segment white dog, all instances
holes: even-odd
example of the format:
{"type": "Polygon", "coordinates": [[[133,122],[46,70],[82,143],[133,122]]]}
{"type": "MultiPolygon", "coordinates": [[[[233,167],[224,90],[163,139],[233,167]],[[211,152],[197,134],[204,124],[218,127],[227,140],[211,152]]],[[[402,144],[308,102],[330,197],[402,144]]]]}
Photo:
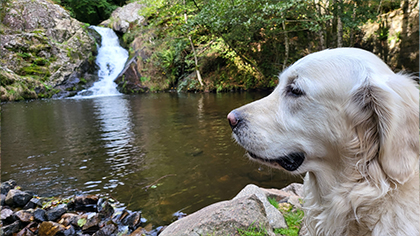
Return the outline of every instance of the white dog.
{"type": "Polygon", "coordinates": [[[360,49],[350,48],[340,48],[314,53],[302,58],[283,72],[280,76],[279,85],[269,96],[234,110],[227,115],[236,141],[247,150],[250,158],[295,174],[307,173],[304,180],[305,198],[304,197],[305,221],[309,235],[341,235],[376,235],[380,236],[419,235],[420,218],[419,213],[419,92],[413,79],[406,75],[393,73],[388,66],[372,53],[360,49]]]}

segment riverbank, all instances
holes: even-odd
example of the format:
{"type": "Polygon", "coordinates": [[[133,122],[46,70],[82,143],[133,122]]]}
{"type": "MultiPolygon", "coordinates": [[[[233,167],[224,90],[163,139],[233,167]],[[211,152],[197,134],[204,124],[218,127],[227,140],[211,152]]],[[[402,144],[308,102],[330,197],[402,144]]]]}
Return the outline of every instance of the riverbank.
{"type": "Polygon", "coordinates": [[[128,235],[133,236],[147,234],[152,236],[158,234],[162,227],[152,229],[152,225],[146,222],[148,221],[142,217],[141,211],[130,211],[121,203],[111,197],[102,195],[80,195],[62,198],[62,197],[43,198],[38,196],[33,192],[22,190],[13,179],[1,183],[1,235],[7,236],[10,235],[28,236],[33,235],[50,236],[57,235],[82,235],[86,236],[91,235],[101,236],[112,235],[128,235]]]}
{"type": "Polygon", "coordinates": [[[303,235],[305,230],[302,224],[303,215],[302,204],[302,184],[292,184],[280,190],[276,189],[264,189],[252,184],[248,185],[237,194],[232,200],[217,202],[187,216],[183,215],[176,221],[168,226],[153,226],[144,219],[140,211],[129,211],[123,204],[108,196],[100,195],[79,195],[65,198],[59,197],[45,198],[37,196],[33,192],[22,190],[13,179],[1,183],[1,235],[10,235],[27,236],[38,235],[42,236],[67,235],[99,236],[116,235],[136,236],[145,235],[151,236],[180,235],[194,235],[198,233],[202,235],[303,235]]]}

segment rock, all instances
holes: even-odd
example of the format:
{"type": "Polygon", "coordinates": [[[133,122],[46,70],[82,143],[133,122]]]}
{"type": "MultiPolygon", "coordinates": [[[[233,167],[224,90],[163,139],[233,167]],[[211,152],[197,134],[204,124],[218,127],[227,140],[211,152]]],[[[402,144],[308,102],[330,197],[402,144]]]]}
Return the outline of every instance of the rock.
{"type": "Polygon", "coordinates": [[[94,195],[90,195],[84,196],[76,196],[72,201],[68,203],[68,208],[72,210],[78,211],[91,212],[96,212],[97,210],[97,205],[99,198],[98,196],[94,195]]]}
{"type": "Polygon", "coordinates": [[[39,221],[41,222],[49,220],[47,218],[47,214],[45,210],[40,208],[39,208],[35,210],[33,214],[35,220],[39,221]]]}
{"type": "Polygon", "coordinates": [[[7,180],[9,181],[3,182],[1,184],[1,188],[0,186],[1,192],[1,194],[6,195],[7,195],[8,191],[16,187],[17,185],[16,181],[12,180],[7,180]]]}
{"type": "Polygon", "coordinates": [[[271,204],[270,204],[264,191],[257,186],[252,184],[249,184],[243,189],[238,193],[238,195],[233,198],[234,200],[245,196],[253,195],[257,196],[262,203],[263,203],[267,216],[267,218],[272,229],[279,228],[287,228],[287,225],[281,212],[277,209],[271,204]]]}
{"type": "MultiPolygon", "coordinates": [[[[94,58],[97,50],[94,37],[90,36],[87,27],[82,23],[70,17],[69,13],[60,6],[47,0],[32,1],[28,0],[15,0],[3,5],[2,10],[3,14],[1,18],[2,32],[0,36],[0,67],[4,68],[0,73],[2,84],[0,92],[1,101],[10,100],[29,99],[43,97],[49,97],[61,91],[61,86],[70,76],[87,79],[97,79],[94,58]],[[86,63],[93,66],[82,66],[86,63]]],[[[83,86],[82,82],[75,86],[75,90],[83,86]]]]}
{"type": "Polygon", "coordinates": [[[266,215],[264,204],[262,202],[255,194],[233,199],[229,201],[225,201],[213,204],[198,211],[169,225],[159,236],[176,235],[196,236],[201,235],[236,235],[239,229],[247,229],[253,226],[263,228],[267,230],[266,235],[275,235],[272,230],[266,215]]]}
{"type": "Polygon", "coordinates": [[[9,191],[6,197],[5,202],[7,205],[12,206],[22,207],[26,205],[32,197],[32,195],[26,192],[20,190],[14,189],[13,189],[9,191]]]}
{"type": "Polygon", "coordinates": [[[279,202],[287,202],[300,209],[303,209],[302,203],[303,195],[303,184],[295,183],[293,183],[280,190],[276,189],[262,189],[265,193],[267,197],[276,199],[279,202]]]}
{"type": "Polygon", "coordinates": [[[18,232],[16,236],[35,236],[35,235],[30,229],[26,228],[25,228],[18,232]]]}
{"type": "Polygon", "coordinates": [[[33,198],[22,208],[25,209],[35,209],[37,207],[42,207],[42,203],[40,199],[38,198],[33,198]]]}
{"type": "Polygon", "coordinates": [[[95,236],[104,236],[115,235],[115,233],[113,233],[117,230],[117,226],[115,226],[115,225],[111,223],[111,224],[106,225],[93,234],[95,236]]]}
{"type": "Polygon", "coordinates": [[[129,29],[131,24],[132,25],[137,25],[141,24],[144,20],[144,17],[138,14],[139,10],[145,7],[144,5],[133,2],[118,8],[112,12],[110,19],[107,20],[101,23],[100,25],[106,26],[111,28],[115,31],[121,33],[126,33],[129,29]]]}
{"type": "Polygon", "coordinates": [[[147,232],[144,228],[140,227],[138,228],[129,235],[132,236],[141,236],[146,235],[147,232]]]}
{"type": "Polygon", "coordinates": [[[67,226],[65,230],[63,232],[64,235],[67,236],[71,236],[76,235],[76,230],[74,226],[72,225],[68,225],[70,226],[67,226]]]}
{"type": "Polygon", "coordinates": [[[95,213],[88,213],[90,214],[86,214],[86,222],[83,226],[82,229],[84,233],[93,233],[99,230],[99,223],[101,222],[101,218],[99,214],[95,213]]]}
{"type": "Polygon", "coordinates": [[[14,217],[14,213],[11,209],[7,208],[4,208],[4,206],[1,210],[1,214],[0,212],[1,217],[0,217],[2,221],[7,223],[8,222],[10,223],[15,221],[16,219],[15,215],[14,217]]]}
{"type": "Polygon", "coordinates": [[[14,223],[1,227],[1,231],[2,231],[4,236],[13,235],[13,234],[18,232],[19,231],[20,223],[19,221],[15,221],[14,223]]]}
{"type": "Polygon", "coordinates": [[[98,200],[97,205],[97,211],[100,213],[102,217],[107,218],[112,216],[114,212],[114,208],[111,205],[106,199],[102,198],[98,200]]]}
{"type": "Polygon", "coordinates": [[[128,235],[129,231],[129,227],[127,226],[119,225],[117,229],[114,233],[116,235],[128,235]]]}
{"type": "Polygon", "coordinates": [[[79,226],[78,223],[78,222],[82,217],[83,216],[73,213],[66,213],[62,215],[60,220],[59,223],[65,226],[73,225],[74,226],[79,226]]]}
{"type": "Polygon", "coordinates": [[[65,204],[61,204],[47,211],[47,217],[48,221],[55,221],[60,218],[63,214],[67,212],[67,205],[65,204]]]}
{"type": "Polygon", "coordinates": [[[123,224],[129,226],[130,229],[134,229],[138,227],[141,223],[141,214],[138,212],[133,212],[131,213],[125,217],[122,221],[123,224]]]}
{"type": "Polygon", "coordinates": [[[40,224],[38,234],[41,236],[50,236],[59,235],[63,235],[65,230],[66,230],[66,227],[58,223],[49,221],[45,221],[40,224]]]}
{"type": "Polygon", "coordinates": [[[140,78],[141,78],[141,74],[139,72],[137,68],[137,57],[135,54],[126,64],[125,68],[122,71],[117,77],[114,82],[117,84],[119,92],[126,94],[142,93],[146,92],[150,89],[144,85],[143,84],[140,78]]]}
{"type": "Polygon", "coordinates": [[[4,206],[5,204],[6,195],[2,194],[0,194],[1,206],[4,206]]]}
{"type": "Polygon", "coordinates": [[[116,224],[120,224],[123,219],[128,215],[129,215],[129,212],[123,207],[119,207],[121,208],[115,208],[114,213],[112,216],[112,221],[116,224]]]}
{"type": "Polygon", "coordinates": [[[17,217],[18,217],[21,222],[29,223],[30,222],[34,220],[33,212],[26,210],[21,210],[15,213],[17,217]]]}

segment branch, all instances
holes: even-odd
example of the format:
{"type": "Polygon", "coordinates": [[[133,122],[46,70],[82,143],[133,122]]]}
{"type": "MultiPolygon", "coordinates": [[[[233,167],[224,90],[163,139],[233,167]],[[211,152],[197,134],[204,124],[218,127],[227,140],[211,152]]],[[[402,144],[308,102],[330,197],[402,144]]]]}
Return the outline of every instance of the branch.
{"type": "Polygon", "coordinates": [[[146,189],[146,190],[153,186],[162,179],[170,176],[176,176],[176,174],[170,174],[163,176],[158,179],[149,185],[148,185],[142,188],[145,189],[146,189]]]}

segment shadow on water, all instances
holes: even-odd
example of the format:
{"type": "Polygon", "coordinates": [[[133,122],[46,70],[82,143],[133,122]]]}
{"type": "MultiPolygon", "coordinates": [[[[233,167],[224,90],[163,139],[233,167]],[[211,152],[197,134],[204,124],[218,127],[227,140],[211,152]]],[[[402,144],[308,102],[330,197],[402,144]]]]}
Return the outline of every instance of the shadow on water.
{"type": "Polygon", "coordinates": [[[226,120],[226,115],[230,110],[266,95],[268,93],[192,94],[159,93],[128,96],[100,97],[89,99],[49,100],[3,104],[2,119],[2,179],[15,179],[25,189],[31,189],[42,196],[61,195],[71,195],[77,193],[100,193],[109,194],[127,205],[131,210],[142,210],[145,218],[157,225],[169,224],[173,219],[173,214],[179,211],[190,213],[215,202],[232,198],[247,184],[252,183],[265,187],[281,188],[292,182],[301,182],[301,176],[294,177],[278,170],[272,170],[250,161],[244,157],[244,150],[233,142],[230,128],[226,120]]]}

